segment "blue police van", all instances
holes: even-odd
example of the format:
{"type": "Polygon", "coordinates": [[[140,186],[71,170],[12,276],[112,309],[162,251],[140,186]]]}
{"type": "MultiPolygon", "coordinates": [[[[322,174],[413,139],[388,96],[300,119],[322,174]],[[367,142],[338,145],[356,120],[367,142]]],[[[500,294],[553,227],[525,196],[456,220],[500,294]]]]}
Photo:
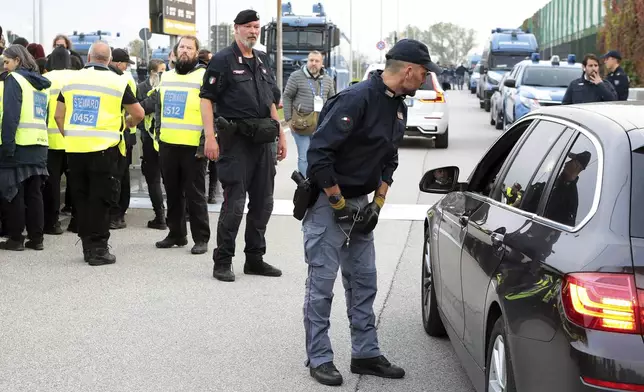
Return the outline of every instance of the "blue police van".
{"type": "Polygon", "coordinates": [[[530,60],[524,60],[515,65],[508,76],[504,79],[502,90],[502,109],[501,117],[503,121],[503,129],[532,111],[547,106],[560,105],[567,89],[571,82],[581,76],[583,72],[582,65],[576,62],[575,55],[570,54],[565,62],[560,61],[559,56],[554,56],[548,61],[540,60],[540,53],[533,53],[530,60]]]}
{"type": "Polygon", "coordinates": [[[510,72],[515,65],[529,57],[533,53],[538,52],[538,45],[536,37],[528,30],[495,28],[492,32],[485,44],[481,59],[481,65],[480,76],[477,88],[477,95],[479,99],[480,107],[490,112],[490,99],[493,94],[492,88],[499,85],[500,81],[506,73],[510,72]]]}

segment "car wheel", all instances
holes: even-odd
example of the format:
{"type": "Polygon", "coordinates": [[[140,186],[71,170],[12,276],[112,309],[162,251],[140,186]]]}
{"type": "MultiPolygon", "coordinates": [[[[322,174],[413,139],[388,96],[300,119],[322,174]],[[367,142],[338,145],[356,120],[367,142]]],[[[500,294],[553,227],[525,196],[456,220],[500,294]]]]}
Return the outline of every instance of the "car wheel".
{"type": "Polygon", "coordinates": [[[446,332],[438,311],[435,291],[433,283],[433,277],[431,272],[429,239],[430,233],[426,230],[423,251],[422,270],[421,283],[422,315],[423,326],[427,334],[435,337],[444,336],[446,332]]]}
{"type": "Polygon", "coordinates": [[[484,109],[486,112],[490,112],[491,110],[491,104],[489,100],[488,101],[484,101],[484,109]]]}
{"type": "Polygon", "coordinates": [[[499,130],[503,129],[504,125],[503,124],[503,113],[501,113],[497,118],[497,119],[495,122],[495,129],[499,130]]]}
{"type": "Polygon", "coordinates": [[[475,94],[476,92],[476,88],[471,88],[470,90],[471,94],[475,94]]]}
{"type": "Polygon", "coordinates": [[[447,128],[443,134],[436,135],[435,142],[435,147],[443,149],[448,147],[448,133],[449,129],[447,128]]]}
{"type": "Polygon", "coordinates": [[[479,100],[480,108],[483,109],[485,107],[484,102],[484,101],[479,98],[479,100]]]}
{"type": "Polygon", "coordinates": [[[503,316],[500,316],[495,323],[491,333],[487,351],[486,372],[487,383],[486,384],[486,392],[516,392],[513,374],[512,362],[507,339],[506,329],[503,316]]]}

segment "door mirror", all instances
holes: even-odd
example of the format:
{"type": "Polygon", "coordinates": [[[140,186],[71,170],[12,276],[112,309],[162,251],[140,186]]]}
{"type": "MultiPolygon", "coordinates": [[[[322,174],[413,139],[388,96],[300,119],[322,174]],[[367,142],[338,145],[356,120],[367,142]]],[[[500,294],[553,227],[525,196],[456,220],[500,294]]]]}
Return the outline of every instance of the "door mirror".
{"type": "Polygon", "coordinates": [[[504,86],[511,88],[515,88],[516,86],[516,81],[513,79],[506,79],[504,82],[504,86]]]}
{"type": "Polygon", "coordinates": [[[423,176],[419,184],[419,188],[421,192],[429,193],[444,194],[449,193],[459,188],[458,178],[459,176],[459,168],[455,166],[448,166],[427,171],[423,176]]]}
{"type": "Polygon", "coordinates": [[[264,26],[262,26],[260,32],[260,42],[262,45],[266,45],[266,27],[264,26]]]}

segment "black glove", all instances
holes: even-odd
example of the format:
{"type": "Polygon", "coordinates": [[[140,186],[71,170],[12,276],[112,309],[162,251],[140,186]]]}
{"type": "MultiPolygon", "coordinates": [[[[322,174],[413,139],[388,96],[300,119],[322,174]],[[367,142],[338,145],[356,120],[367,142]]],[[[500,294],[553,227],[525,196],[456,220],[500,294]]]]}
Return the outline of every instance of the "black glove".
{"type": "Polygon", "coordinates": [[[336,200],[330,198],[331,205],[333,209],[334,216],[337,223],[353,223],[356,217],[359,212],[359,208],[346,202],[346,200],[341,196],[336,200]]]}
{"type": "Polygon", "coordinates": [[[367,234],[373,231],[378,223],[379,213],[381,209],[384,204],[384,197],[380,196],[376,196],[373,201],[366,206],[360,214],[362,218],[360,222],[356,226],[356,230],[361,233],[367,234]]]}

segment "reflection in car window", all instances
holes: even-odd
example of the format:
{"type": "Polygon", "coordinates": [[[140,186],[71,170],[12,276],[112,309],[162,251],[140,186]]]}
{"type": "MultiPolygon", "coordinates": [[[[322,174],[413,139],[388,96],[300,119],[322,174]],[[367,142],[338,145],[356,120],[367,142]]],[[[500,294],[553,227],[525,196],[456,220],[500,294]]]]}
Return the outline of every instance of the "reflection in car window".
{"type": "Polygon", "coordinates": [[[545,188],[559,159],[572,135],[574,131],[567,127],[564,133],[557,141],[543,161],[541,165],[526,190],[519,208],[530,213],[536,213],[545,188]]]}
{"type": "Polygon", "coordinates": [[[529,183],[544,157],[566,128],[562,125],[547,121],[541,121],[533,130],[524,142],[501,183],[501,187],[497,187],[493,198],[498,201],[518,208],[521,204],[524,193],[529,183]]]}
{"type": "Polygon", "coordinates": [[[556,179],[545,210],[544,217],[562,224],[573,227],[577,224],[589,213],[592,206],[597,185],[598,158],[596,149],[590,139],[581,133],[567,155],[566,160],[556,179]]]}

